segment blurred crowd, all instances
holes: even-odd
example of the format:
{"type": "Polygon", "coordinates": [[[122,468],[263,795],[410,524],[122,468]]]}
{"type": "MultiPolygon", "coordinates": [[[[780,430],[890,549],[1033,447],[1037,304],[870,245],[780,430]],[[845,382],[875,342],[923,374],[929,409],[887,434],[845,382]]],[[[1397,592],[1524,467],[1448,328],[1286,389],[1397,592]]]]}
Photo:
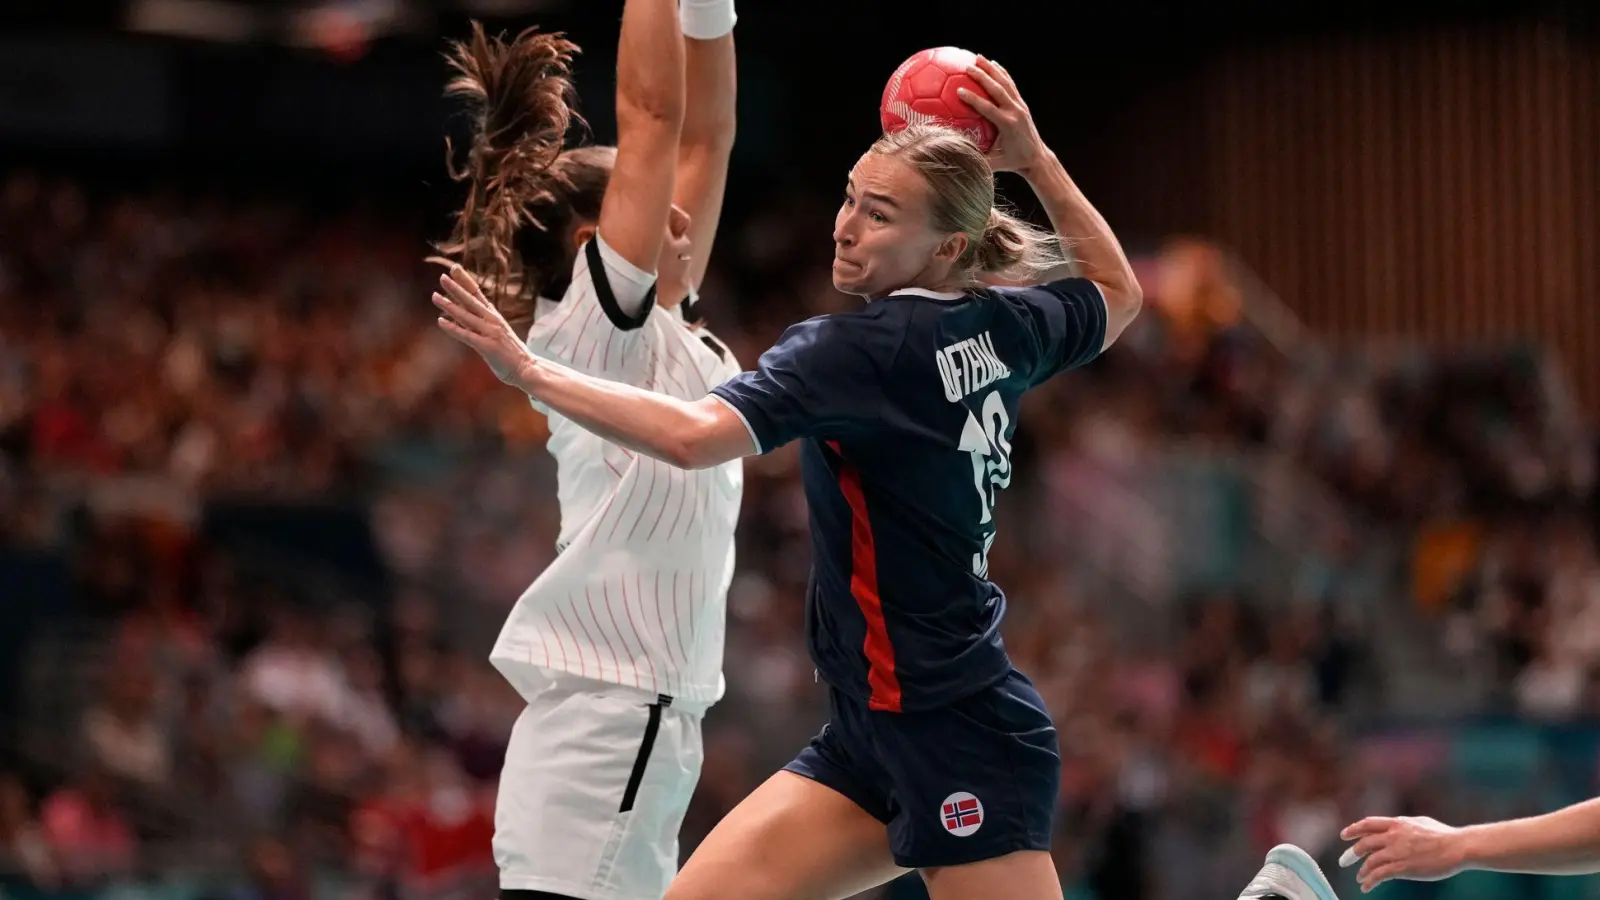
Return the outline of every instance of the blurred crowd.
{"type": "MultiPolygon", "coordinates": [[[[86,894],[114,885],[160,882],[176,895],[251,898],[487,896],[495,775],[519,700],[484,661],[489,643],[514,598],[551,557],[558,521],[540,417],[432,328],[425,218],[359,206],[335,209],[171,191],[93,195],[75,181],[15,172],[0,183],[0,545],[68,555],[82,634],[62,662],[82,686],[21,729],[0,782],[0,892],[86,894]],[[352,588],[327,561],[257,556],[208,536],[202,511],[214,499],[275,504],[336,502],[364,510],[389,577],[381,589],[352,588]]],[[[1485,707],[1566,719],[1600,711],[1600,568],[1595,539],[1595,448],[1552,363],[1531,346],[1438,355],[1413,346],[1337,348],[1258,324],[1258,305],[1224,254],[1203,241],[1176,239],[1140,259],[1149,310],[1107,358],[1028,397],[990,574],[1010,595],[1009,647],[1052,706],[1065,751],[1057,861],[1081,897],[1232,897],[1269,845],[1290,839],[1325,857],[1349,815],[1416,803],[1351,756],[1353,711],[1385,711],[1372,604],[1421,622],[1446,663],[1488,672],[1485,707]],[[1284,579],[1254,581],[1191,549],[1232,529],[1292,562],[1284,579]],[[1221,460],[1202,484],[1225,499],[1208,506],[1172,480],[1173,460],[1221,460]],[[1401,565],[1373,566],[1375,545],[1402,548],[1401,565]]],[[[685,849],[806,739],[823,714],[798,630],[810,550],[793,450],[749,461],[738,574],[729,598],[728,698],[708,716],[705,774],[685,829],[685,849]]],[[[704,295],[713,326],[748,366],[789,322],[850,303],[828,289],[823,230],[832,211],[811,197],[775,196],[762,213],[726,228],[704,295]]]]}

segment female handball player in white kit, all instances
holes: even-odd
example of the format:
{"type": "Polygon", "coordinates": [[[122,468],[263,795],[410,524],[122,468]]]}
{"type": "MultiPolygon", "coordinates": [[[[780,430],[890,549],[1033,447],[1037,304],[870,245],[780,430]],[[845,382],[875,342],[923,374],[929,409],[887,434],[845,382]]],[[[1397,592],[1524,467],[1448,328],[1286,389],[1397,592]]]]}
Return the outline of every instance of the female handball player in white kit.
{"type": "MultiPolygon", "coordinates": [[[[528,702],[511,735],[498,793],[494,847],[503,897],[587,900],[659,900],[677,869],[679,830],[702,765],[701,716],[721,695],[726,592],[733,572],[733,535],[742,495],[742,462],[735,460],[695,472],[678,469],[604,440],[536,402],[548,416],[562,521],[557,557],[517,601],[490,659],[528,702]]],[[[450,93],[469,101],[476,134],[463,171],[470,192],[442,254],[480,273],[499,310],[533,354],[609,382],[692,401],[739,371],[730,351],[692,322],[693,293],[704,273],[717,227],[734,130],[733,0],[655,0],[626,0],[616,69],[618,146],[562,149],[571,114],[570,61],[578,48],[557,35],[527,31],[508,43],[475,33],[452,48],[450,93]]]]}

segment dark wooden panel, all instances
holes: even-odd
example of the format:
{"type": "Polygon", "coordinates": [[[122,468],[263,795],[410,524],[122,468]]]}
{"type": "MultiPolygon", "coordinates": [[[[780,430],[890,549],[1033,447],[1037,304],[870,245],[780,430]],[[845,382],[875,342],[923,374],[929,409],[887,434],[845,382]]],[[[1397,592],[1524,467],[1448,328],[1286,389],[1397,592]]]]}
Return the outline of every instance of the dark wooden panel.
{"type": "MultiPolygon", "coordinates": [[[[1188,127],[1193,183],[1174,191],[1174,178],[1163,177],[1164,199],[1144,193],[1152,204],[1232,246],[1314,328],[1333,335],[1413,336],[1454,344],[1530,336],[1556,346],[1589,405],[1600,403],[1600,67],[1595,50],[1555,30],[1461,30],[1424,34],[1314,39],[1233,56],[1205,69],[1199,84],[1172,88],[1199,106],[1193,114],[1156,116],[1160,101],[1133,117],[1144,140],[1159,140],[1156,120],[1170,123],[1169,148],[1180,144],[1179,127],[1188,127]]],[[[1142,193],[1131,189],[1112,201],[1125,202],[1142,193]]]]}

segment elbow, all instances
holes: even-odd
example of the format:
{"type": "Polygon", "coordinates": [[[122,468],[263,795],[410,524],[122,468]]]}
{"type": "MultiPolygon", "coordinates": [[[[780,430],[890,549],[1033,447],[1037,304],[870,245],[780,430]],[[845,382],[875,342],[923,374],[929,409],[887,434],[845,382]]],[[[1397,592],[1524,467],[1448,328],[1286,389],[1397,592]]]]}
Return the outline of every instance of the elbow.
{"type": "Polygon", "coordinates": [[[1129,286],[1122,301],[1125,318],[1130,321],[1137,317],[1144,305],[1144,295],[1140,285],[1135,280],[1129,286]]]}
{"type": "Polygon", "coordinates": [[[692,471],[711,468],[723,461],[712,457],[703,447],[686,441],[679,441],[662,448],[658,454],[661,460],[676,468],[692,471]]]}
{"type": "Polygon", "coordinates": [[[700,450],[699,441],[692,425],[681,424],[672,429],[671,435],[663,436],[647,448],[650,455],[676,468],[688,470],[699,468],[696,464],[700,450]]]}
{"type": "Polygon", "coordinates": [[[712,418],[696,416],[675,431],[674,436],[663,449],[662,460],[676,467],[687,470],[699,470],[713,467],[727,461],[729,457],[721,450],[716,421],[712,418]]]}
{"type": "Polygon", "coordinates": [[[699,436],[692,435],[681,439],[671,451],[672,457],[669,462],[676,467],[687,470],[699,470],[713,467],[722,461],[714,457],[709,441],[699,436]]]}
{"type": "Polygon", "coordinates": [[[1101,289],[1106,305],[1106,335],[1103,349],[1110,347],[1122,333],[1137,317],[1143,306],[1143,293],[1137,282],[1133,281],[1127,284],[1114,286],[1101,284],[1101,289]]]}
{"type": "Polygon", "coordinates": [[[638,130],[665,130],[678,135],[683,129],[686,107],[682,90],[675,91],[666,85],[667,79],[661,79],[654,88],[618,94],[617,115],[619,132],[638,130]]]}
{"type": "Polygon", "coordinates": [[[1100,285],[1110,316],[1127,323],[1137,317],[1143,306],[1144,298],[1142,287],[1130,268],[1122,277],[1114,279],[1112,283],[1100,285]]]}
{"type": "Polygon", "coordinates": [[[689,440],[675,440],[660,448],[656,455],[663,461],[676,468],[688,470],[693,470],[706,467],[702,464],[697,464],[698,460],[697,448],[689,440]]]}

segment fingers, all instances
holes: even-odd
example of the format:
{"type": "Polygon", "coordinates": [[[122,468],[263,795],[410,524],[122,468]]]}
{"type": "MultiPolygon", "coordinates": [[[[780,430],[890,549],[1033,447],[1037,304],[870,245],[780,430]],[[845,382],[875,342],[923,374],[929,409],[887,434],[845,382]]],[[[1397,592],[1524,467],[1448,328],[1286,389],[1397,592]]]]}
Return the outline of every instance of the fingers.
{"type": "Polygon", "coordinates": [[[1346,850],[1340,859],[1340,867],[1346,867],[1375,854],[1384,849],[1389,844],[1390,836],[1384,832],[1364,837],[1346,850]]]}
{"type": "Polygon", "coordinates": [[[987,97],[963,87],[958,89],[958,96],[984,118],[997,125],[1001,124],[1004,119],[1004,113],[987,97]]]}
{"type": "Polygon", "coordinates": [[[1372,873],[1378,869],[1387,866],[1391,866],[1397,862],[1397,854],[1389,850],[1384,850],[1367,857],[1357,873],[1357,880],[1364,884],[1372,877],[1372,873]]]}
{"type": "Polygon", "coordinates": [[[1015,82],[1008,72],[1000,63],[980,55],[977,59],[977,66],[1005,89],[1008,94],[1014,97],[1020,98],[1020,93],[1017,89],[1015,82]]]}
{"type": "Polygon", "coordinates": [[[1358,876],[1358,883],[1364,893],[1369,892],[1385,882],[1404,875],[1403,863],[1393,860],[1374,866],[1369,871],[1365,866],[1358,876]]]}
{"type": "Polygon", "coordinates": [[[1000,82],[988,72],[977,66],[967,68],[967,73],[983,90],[990,102],[998,108],[1010,108],[1016,105],[1015,99],[1000,82]]]}
{"type": "Polygon", "coordinates": [[[481,354],[483,350],[483,343],[485,339],[480,335],[467,329],[456,321],[447,317],[438,317],[437,323],[441,330],[454,339],[481,354]]]}
{"type": "Polygon", "coordinates": [[[471,292],[475,297],[486,305],[492,307],[491,303],[482,289],[477,279],[471,272],[457,263],[448,274],[456,281],[471,292]]]}
{"type": "Polygon", "coordinates": [[[1389,830],[1399,821],[1390,817],[1366,817],[1346,827],[1339,835],[1342,840],[1356,840],[1366,835],[1378,833],[1389,830]]]}
{"type": "Polygon", "coordinates": [[[507,380],[504,373],[512,370],[495,365],[500,359],[497,345],[494,338],[473,332],[458,322],[446,317],[439,317],[437,321],[439,328],[452,338],[476,353],[488,364],[492,372],[503,381],[507,380]]]}
{"type": "Polygon", "coordinates": [[[481,290],[473,279],[462,269],[456,267],[439,277],[440,286],[452,300],[461,306],[472,311],[479,316],[486,317],[493,312],[493,307],[482,294],[481,290]]]}
{"type": "Polygon", "coordinates": [[[1384,817],[1368,817],[1346,827],[1340,834],[1341,839],[1356,841],[1353,845],[1345,850],[1339,860],[1340,867],[1350,867],[1382,850],[1388,844],[1390,828],[1397,823],[1395,819],[1384,817]]]}
{"type": "Polygon", "coordinates": [[[433,304],[444,314],[446,318],[465,332],[487,336],[490,328],[481,313],[435,291],[432,296],[433,304]]]}

